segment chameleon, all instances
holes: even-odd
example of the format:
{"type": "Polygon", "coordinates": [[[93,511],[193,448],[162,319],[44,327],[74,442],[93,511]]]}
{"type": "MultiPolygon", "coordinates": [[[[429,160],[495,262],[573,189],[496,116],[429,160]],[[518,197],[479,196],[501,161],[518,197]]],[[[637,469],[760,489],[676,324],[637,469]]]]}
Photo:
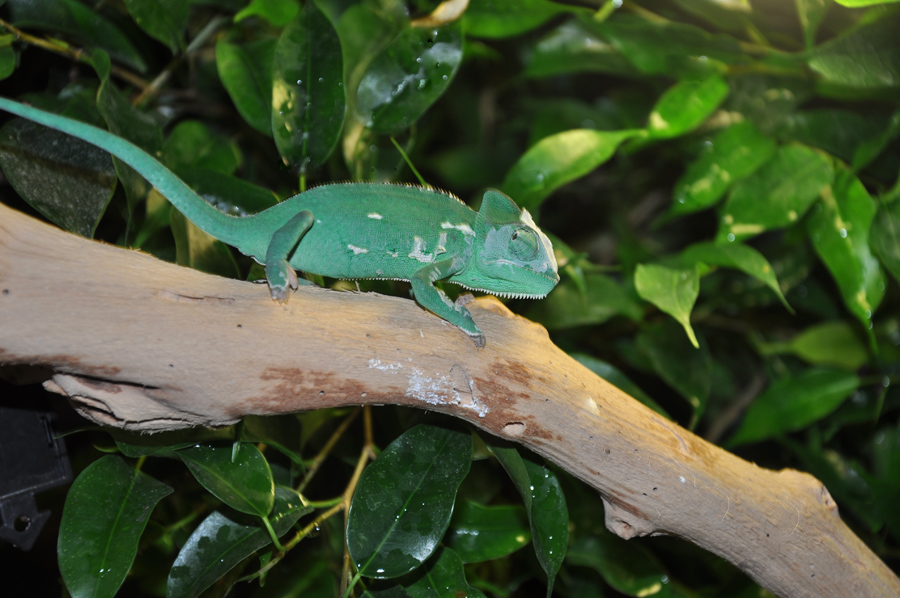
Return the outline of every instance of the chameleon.
{"type": "Polygon", "coordinates": [[[424,308],[465,332],[479,348],[485,346],[485,337],[462,302],[450,300],[434,282],[445,281],[500,297],[541,299],[559,282],[558,268],[551,242],[535,223],[530,214],[502,192],[492,189],[485,190],[479,211],[474,211],[453,195],[429,187],[364,182],[324,184],[299,193],[263,211],[240,217],[223,213],[206,201],[160,162],[130,142],[94,126],[0,97],[0,109],[81,139],[112,154],[137,171],[198,228],[264,265],[272,300],[286,302],[289,290],[310,282],[297,277],[296,270],[339,279],[385,279],[409,281],[415,300],[424,308]]]}

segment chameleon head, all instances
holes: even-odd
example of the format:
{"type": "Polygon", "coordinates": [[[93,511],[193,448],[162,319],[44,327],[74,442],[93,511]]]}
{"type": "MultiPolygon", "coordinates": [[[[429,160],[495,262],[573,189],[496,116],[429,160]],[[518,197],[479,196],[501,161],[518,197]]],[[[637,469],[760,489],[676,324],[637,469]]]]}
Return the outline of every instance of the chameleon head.
{"type": "Polygon", "coordinates": [[[527,210],[521,209],[506,195],[496,190],[487,190],[474,225],[475,235],[472,258],[464,271],[452,277],[451,281],[468,288],[506,297],[542,298],[553,289],[559,280],[558,268],[551,242],[534,222],[527,210]]]}

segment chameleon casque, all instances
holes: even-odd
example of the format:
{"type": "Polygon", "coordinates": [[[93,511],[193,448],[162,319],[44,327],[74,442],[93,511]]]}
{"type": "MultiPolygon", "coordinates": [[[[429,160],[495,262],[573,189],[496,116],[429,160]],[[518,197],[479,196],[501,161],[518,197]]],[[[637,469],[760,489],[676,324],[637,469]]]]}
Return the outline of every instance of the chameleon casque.
{"type": "Polygon", "coordinates": [[[430,188],[407,185],[368,183],[324,184],[289,198],[264,211],[244,217],[229,216],[217,210],[153,157],[129,142],[97,127],[0,97],[0,109],[79,138],[109,152],[136,170],[199,228],[264,265],[273,300],[286,301],[288,287],[298,288],[296,270],[341,279],[392,279],[409,281],[417,303],[466,332],[480,348],[486,339],[463,304],[451,301],[434,283],[440,280],[503,297],[543,299],[560,279],[551,242],[535,224],[527,210],[521,209],[508,197],[497,190],[486,190],[478,213],[453,196],[430,188]]]}

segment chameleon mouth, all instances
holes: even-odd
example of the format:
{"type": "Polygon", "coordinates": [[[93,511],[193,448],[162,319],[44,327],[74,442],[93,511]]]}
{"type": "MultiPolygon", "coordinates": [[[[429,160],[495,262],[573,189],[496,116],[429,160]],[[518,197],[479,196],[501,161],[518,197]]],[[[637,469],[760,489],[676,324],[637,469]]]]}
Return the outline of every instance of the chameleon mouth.
{"type": "Polygon", "coordinates": [[[472,287],[461,283],[454,283],[468,290],[481,292],[503,298],[514,299],[542,299],[546,297],[547,293],[541,294],[515,293],[509,292],[495,291],[476,287],[472,287]]]}

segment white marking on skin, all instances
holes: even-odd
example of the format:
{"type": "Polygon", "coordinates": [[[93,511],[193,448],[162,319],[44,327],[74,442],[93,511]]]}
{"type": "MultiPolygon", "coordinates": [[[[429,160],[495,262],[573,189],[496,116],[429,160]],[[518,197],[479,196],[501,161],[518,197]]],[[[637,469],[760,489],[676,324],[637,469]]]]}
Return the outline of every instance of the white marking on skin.
{"type": "Polygon", "coordinates": [[[441,229],[454,229],[459,231],[466,235],[475,236],[475,232],[473,230],[469,225],[465,223],[459,224],[453,224],[448,221],[441,223],[441,229]]]}
{"type": "Polygon", "coordinates": [[[480,417],[484,417],[490,411],[488,407],[478,402],[473,404],[463,400],[449,376],[445,375],[439,375],[435,377],[427,377],[417,368],[412,368],[412,373],[409,377],[409,384],[405,396],[433,405],[457,405],[472,410],[480,417]]]}
{"type": "Polygon", "coordinates": [[[446,251],[447,232],[445,232],[440,233],[438,243],[435,251],[435,255],[447,252],[446,251]]]}
{"type": "Polygon", "coordinates": [[[383,371],[391,371],[398,370],[402,369],[402,365],[398,363],[383,363],[377,359],[369,359],[368,362],[368,367],[371,369],[375,369],[383,371]]]}
{"type": "Polygon", "coordinates": [[[399,254],[395,251],[396,252],[387,251],[386,253],[392,257],[393,258],[397,258],[399,254]]]}
{"type": "Polygon", "coordinates": [[[347,247],[349,249],[356,255],[368,253],[368,249],[355,246],[351,244],[348,244],[347,247]]]}
{"type": "Polygon", "coordinates": [[[425,253],[426,246],[425,242],[421,237],[415,236],[414,239],[414,246],[412,252],[408,254],[408,257],[412,258],[424,263],[434,263],[434,255],[425,253]]]}
{"type": "Polygon", "coordinates": [[[372,213],[367,214],[367,218],[378,220],[382,220],[383,218],[382,214],[372,212],[374,213],[372,213]]]}
{"type": "Polygon", "coordinates": [[[379,276],[383,275],[383,270],[379,269],[376,269],[376,275],[379,276]]]}

